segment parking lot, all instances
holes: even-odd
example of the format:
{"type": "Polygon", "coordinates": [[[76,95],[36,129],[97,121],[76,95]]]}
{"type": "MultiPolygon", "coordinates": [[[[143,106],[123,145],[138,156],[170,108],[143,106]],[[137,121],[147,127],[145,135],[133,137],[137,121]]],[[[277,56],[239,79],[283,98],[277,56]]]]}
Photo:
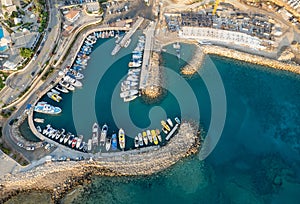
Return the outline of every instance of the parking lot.
{"type": "Polygon", "coordinates": [[[65,3],[64,4],[65,6],[76,5],[84,4],[85,3],[96,2],[99,0],[67,0],[63,2],[65,3]]]}

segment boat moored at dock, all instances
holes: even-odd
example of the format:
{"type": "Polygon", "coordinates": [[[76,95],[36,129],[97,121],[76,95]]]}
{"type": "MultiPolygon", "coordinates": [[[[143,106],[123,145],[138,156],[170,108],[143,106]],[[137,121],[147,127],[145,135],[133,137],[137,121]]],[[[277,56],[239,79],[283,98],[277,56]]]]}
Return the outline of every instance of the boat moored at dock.
{"type": "Polygon", "coordinates": [[[175,117],[174,121],[175,120],[177,124],[181,124],[181,122],[179,118],[178,117],[175,117]]]}
{"type": "Polygon", "coordinates": [[[148,139],[151,144],[153,141],[152,136],[150,130],[146,130],[147,136],[148,139]]]}
{"type": "Polygon", "coordinates": [[[67,89],[60,84],[57,84],[55,88],[59,91],[61,91],[63,93],[69,93],[68,89],[67,89]]]}
{"type": "Polygon", "coordinates": [[[154,130],[156,131],[157,139],[158,137],[159,142],[162,142],[162,137],[161,137],[159,129],[154,130]]]}
{"type": "Polygon", "coordinates": [[[112,142],[111,138],[107,137],[106,139],[105,148],[106,146],[106,151],[109,151],[111,147],[111,140],[112,142]]]}
{"type": "Polygon", "coordinates": [[[52,105],[46,103],[48,102],[38,102],[36,106],[34,107],[34,111],[41,113],[50,114],[57,114],[61,113],[62,109],[61,111],[61,108],[52,106],[52,105]]]}
{"type": "Polygon", "coordinates": [[[119,143],[120,147],[124,152],[125,146],[125,133],[123,129],[121,129],[123,128],[119,129],[119,143]]]}
{"type": "Polygon", "coordinates": [[[142,133],[138,133],[139,146],[141,146],[139,147],[143,146],[143,142],[142,133]]]}
{"type": "Polygon", "coordinates": [[[106,141],[106,138],[108,130],[108,127],[105,123],[102,127],[100,135],[100,146],[104,146],[106,141]]]}
{"type": "Polygon", "coordinates": [[[145,145],[148,145],[148,141],[147,134],[144,130],[142,133],[143,140],[145,145]]]}
{"type": "Polygon", "coordinates": [[[117,135],[115,132],[112,136],[112,149],[113,151],[117,150],[117,135]]]}
{"type": "Polygon", "coordinates": [[[57,102],[60,102],[62,99],[62,97],[58,95],[58,94],[51,91],[47,93],[47,96],[53,100],[57,102]]]}
{"type": "Polygon", "coordinates": [[[156,135],[156,131],[155,130],[151,130],[151,134],[153,139],[153,143],[156,145],[158,145],[158,143],[159,143],[156,135]]]}
{"type": "Polygon", "coordinates": [[[138,136],[135,136],[134,140],[134,144],[135,148],[139,147],[139,140],[138,136]]]}
{"type": "Polygon", "coordinates": [[[76,147],[78,150],[81,144],[83,139],[83,135],[80,135],[78,138],[76,145],[76,147]]]}
{"type": "Polygon", "coordinates": [[[167,120],[167,124],[168,123],[170,127],[173,127],[173,123],[171,119],[169,117],[167,120]]]}
{"type": "Polygon", "coordinates": [[[165,130],[170,131],[171,129],[170,128],[164,120],[163,121],[162,119],[161,124],[165,130]]]}
{"type": "Polygon", "coordinates": [[[99,128],[98,123],[94,123],[92,127],[92,144],[94,145],[98,145],[99,130],[99,128]]]}

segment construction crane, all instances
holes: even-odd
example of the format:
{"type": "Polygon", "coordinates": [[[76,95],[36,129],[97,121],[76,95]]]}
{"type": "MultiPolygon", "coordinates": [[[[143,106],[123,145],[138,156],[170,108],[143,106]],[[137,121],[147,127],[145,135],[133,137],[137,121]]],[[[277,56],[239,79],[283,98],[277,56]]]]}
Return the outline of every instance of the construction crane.
{"type": "Polygon", "coordinates": [[[215,15],[217,9],[219,4],[220,0],[216,0],[214,5],[214,9],[213,10],[212,15],[215,15]]]}

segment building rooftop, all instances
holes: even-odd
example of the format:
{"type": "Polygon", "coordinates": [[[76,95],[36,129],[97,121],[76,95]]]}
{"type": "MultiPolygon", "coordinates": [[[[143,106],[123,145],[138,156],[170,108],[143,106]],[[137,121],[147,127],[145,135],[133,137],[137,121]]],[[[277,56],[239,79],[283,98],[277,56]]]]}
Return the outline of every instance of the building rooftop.
{"type": "Polygon", "coordinates": [[[71,9],[65,16],[65,18],[69,19],[67,20],[72,20],[74,18],[78,15],[80,11],[73,9],[71,9]]]}

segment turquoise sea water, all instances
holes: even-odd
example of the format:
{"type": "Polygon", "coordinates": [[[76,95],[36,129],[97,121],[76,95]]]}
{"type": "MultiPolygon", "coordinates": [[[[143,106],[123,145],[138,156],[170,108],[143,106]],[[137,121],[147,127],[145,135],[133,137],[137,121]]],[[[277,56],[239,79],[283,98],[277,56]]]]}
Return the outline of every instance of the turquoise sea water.
{"type": "MultiPolygon", "coordinates": [[[[115,178],[95,177],[92,184],[88,185],[83,193],[75,199],[73,203],[298,203],[300,188],[300,160],[299,137],[300,129],[298,123],[299,119],[300,84],[299,77],[292,74],[247,64],[238,63],[232,60],[223,59],[218,57],[211,57],[223,80],[227,98],[227,113],[225,127],[221,138],[211,155],[205,161],[200,161],[197,155],[182,161],[165,171],[149,177],[115,178]]],[[[196,84],[199,79],[195,77],[189,81],[196,84]]],[[[203,116],[203,125],[208,124],[207,117],[203,116]]],[[[169,56],[170,63],[175,61],[169,56]]],[[[210,69],[204,65],[203,69],[210,69]]],[[[209,107],[209,103],[204,106],[209,107]]],[[[202,115],[207,114],[203,111],[202,115]]]]}
{"type": "MultiPolygon", "coordinates": [[[[226,95],[226,100],[222,102],[227,104],[225,126],[218,144],[210,155],[202,162],[198,155],[185,159],[167,170],[156,174],[152,176],[123,178],[95,177],[92,183],[86,186],[84,191],[75,199],[74,203],[222,203],[297,203],[300,191],[300,129],[299,125],[300,117],[300,81],[299,76],[285,72],[239,62],[214,56],[206,58],[199,75],[184,80],[192,89],[197,101],[197,107],[185,108],[185,116],[197,120],[197,109],[199,109],[201,126],[207,131],[211,123],[212,103],[210,96],[218,93],[211,93],[204,79],[204,75],[210,79],[214,80],[211,70],[215,67],[221,77],[226,95]]],[[[118,84],[127,72],[127,66],[130,56],[123,51],[124,57],[116,60],[109,55],[113,47],[113,42],[101,41],[91,56],[87,69],[83,71],[85,76],[83,89],[76,90],[73,94],[66,95],[60,105],[63,109],[62,115],[45,117],[45,120],[56,127],[64,127],[70,131],[90,137],[92,124],[97,119],[99,124],[108,123],[111,132],[116,131],[118,127],[123,126],[129,137],[134,136],[136,128],[159,128],[159,122],[165,115],[172,117],[179,115],[185,105],[191,103],[193,97],[186,92],[181,82],[167,75],[164,76],[167,91],[163,99],[157,103],[148,105],[140,98],[129,104],[125,104],[117,97],[120,89],[118,84]],[[182,102],[178,93],[184,96],[182,102]],[[127,119],[128,112],[132,122],[127,119]],[[178,92],[171,90],[174,86],[178,92]],[[109,67],[108,71],[104,71],[105,67],[109,67]]],[[[163,56],[163,64],[170,70],[179,71],[179,67],[186,62],[176,59],[173,48],[169,46],[163,56]]],[[[187,45],[182,45],[182,57],[188,59],[192,48],[187,45]]],[[[127,52],[135,46],[133,42],[127,52]]],[[[34,117],[43,117],[40,113],[34,117]]],[[[50,101],[46,96],[43,100],[50,101]]]]}

